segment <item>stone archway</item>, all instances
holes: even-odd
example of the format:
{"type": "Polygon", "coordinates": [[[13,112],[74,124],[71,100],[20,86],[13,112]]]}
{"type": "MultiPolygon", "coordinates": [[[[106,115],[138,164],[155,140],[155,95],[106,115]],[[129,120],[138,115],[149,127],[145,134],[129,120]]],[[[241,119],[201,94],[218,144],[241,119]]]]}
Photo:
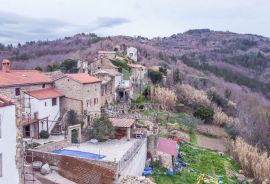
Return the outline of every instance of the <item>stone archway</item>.
{"type": "Polygon", "coordinates": [[[81,125],[79,124],[75,125],[73,125],[68,127],[68,140],[70,143],[77,144],[81,143],[81,125]]]}

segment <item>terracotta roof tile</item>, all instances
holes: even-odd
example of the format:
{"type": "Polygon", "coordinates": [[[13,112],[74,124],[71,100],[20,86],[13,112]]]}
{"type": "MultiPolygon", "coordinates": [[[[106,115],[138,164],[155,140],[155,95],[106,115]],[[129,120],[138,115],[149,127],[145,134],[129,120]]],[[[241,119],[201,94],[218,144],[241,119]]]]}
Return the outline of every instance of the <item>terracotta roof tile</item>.
{"type": "Polygon", "coordinates": [[[27,94],[35,98],[40,100],[45,99],[53,98],[58,97],[64,96],[64,95],[53,88],[47,88],[49,89],[34,90],[36,91],[24,92],[27,94]]]}
{"type": "Polygon", "coordinates": [[[97,78],[89,75],[85,73],[79,73],[77,74],[66,74],[67,77],[72,79],[82,84],[87,84],[100,82],[102,81],[97,78]]]}
{"type": "Polygon", "coordinates": [[[0,107],[6,106],[9,105],[13,105],[13,104],[12,100],[0,94],[0,107]]]}
{"type": "Polygon", "coordinates": [[[13,86],[20,85],[35,84],[48,83],[52,83],[53,81],[47,76],[40,72],[36,70],[11,70],[11,72],[6,72],[0,71],[0,87],[13,86]]]}
{"type": "Polygon", "coordinates": [[[120,118],[109,118],[109,120],[113,123],[111,124],[115,127],[127,128],[130,127],[134,124],[135,120],[134,119],[120,118]]]}

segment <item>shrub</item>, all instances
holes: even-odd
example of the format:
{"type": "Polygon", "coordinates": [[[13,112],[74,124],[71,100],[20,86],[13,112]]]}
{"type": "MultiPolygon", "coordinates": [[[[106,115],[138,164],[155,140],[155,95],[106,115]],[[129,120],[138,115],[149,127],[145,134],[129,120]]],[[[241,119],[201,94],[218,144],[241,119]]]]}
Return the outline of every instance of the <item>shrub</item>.
{"type": "Polygon", "coordinates": [[[79,143],[78,136],[78,130],[74,129],[71,131],[71,142],[76,144],[79,143]]]}
{"type": "Polygon", "coordinates": [[[119,72],[122,72],[123,70],[123,69],[128,71],[129,73],[131,69],[131,68],[126,61],[122,61],[117,59],[115,60],[111,60],[112,64],[118,67],[119,67],[119,72]]]}
{"type": "Polygon", "coordinates": [[[232,146],[231,155],[232,153],[234,159],[238,161],[240,163],[241,167],[247,175],[254,177],[256,181],[255,183],[265,183],[265,184],[269,182],[270,177],[269,172],[270,174],[270,158],[267,152],[262,152],[257,148],[252,146],[248,144],[241,138],[238,138],[234,141],[232,141],[232,146]]]}
{"type": "Polygon", "coordinates": [[[177,97],[180,102],[185,104],[188,105],[195,107],[199,105],[200,106],[208,106],[210,105],[210,101],[207,96],[205,92],[204,91],[198,90],[191,86],[187,84],[183,84],[183,85],[178,84],[176,87],[176,91],[177,97]]]}
{"type": "Polygon", "coordinates": [[[166,67],[162,68],[164,67],[159,67],[159,73],[160,71],[163,75],[167,75],[167,68],[166,67]]]}
{"type": "Polygon", "coordinates": [[[114,133],[115,131],[113,125],[112,127],[112,123],[107,116],[104,115],[94,121],[92,129],[91,134],[95,138],[100,141],[104,141],[108,139],[109,138],[114,137],[114,133]]]}
{"type": "Polygon", "coordinates": [[[48,131],[42,130],[40,133],[40,137],[41,139],[45,139],[49,138],[49,134],[48,131]]]}
{"type": "Polygon", "coordinates": [[[216,92],[217,91],[211,90],[207,92],[207,94],[210,100],[217,104],[219,106],[223,108],[227,106],[228,104],[228,100],[223,97],[216,92]]]}
{"type": "Polygon", "coordinates": [[[225,130],[230,137],[231,139],[235,140],[235,139],[239,134],[239,130],[234,126],[236,125],[231,124],[227,124],[224,126],[225,130]]]}
{"type": "Polygon", "coordinates": [[[136,99],[131,102],[135,104],[140,104],[144,102],[145,100],[145,96],[143,95],[139,95],[136,99]]]}
{"type": "Polygon", "coordinates": [[[78,71],[77,66],[77,61],[75,60],[69,59],[65,59],[67,60],[64,60],[60,66],[61,70],[63,71],[61,72],[68,73],[76,73],[78,71]]]}
{"type": "Polygon", "coordinates": [[[215,108],[214,110],[213,123],[217,125],[222,126],[226,124],[232,124],[235,120],[235,119],[229,116],[225,113],[219,108],[215,108]]]}
{"type": "Polygon", "coordinates": [[[69,125],[74,125],[78,123],[79,121],[78,122],[78,117],[77,113],[73,110],[71,110],[67,112],[67,121],[69,125]]]}
{"type": "Polygon", "coordinates": [[[176,97],[175,93],[167,88],[159,87],[160,86],[156,87],[152,86],[150,89],[150,99],[152,102],[161,104],[164,109],[168,109],[168,108],[172,109],[175,106],[177,97],[176,97]]]}
{"type": "Polygon", "coordinates": [[[212,107],[208,106],[209,107],[199,106],[201,107],[197,107],[194,113],[194,116],[204,121],[204,123],[211,123],[213,122],[214,110],[213,111],[212,107]]]}
{"type": "Polygon", "coordinates": [[[157,84],[162,82],[163,78],[163,77],[162,73],[157,71],[151,70],[148,71],[148,76],[152,82],[153,84],[157,84]]]}

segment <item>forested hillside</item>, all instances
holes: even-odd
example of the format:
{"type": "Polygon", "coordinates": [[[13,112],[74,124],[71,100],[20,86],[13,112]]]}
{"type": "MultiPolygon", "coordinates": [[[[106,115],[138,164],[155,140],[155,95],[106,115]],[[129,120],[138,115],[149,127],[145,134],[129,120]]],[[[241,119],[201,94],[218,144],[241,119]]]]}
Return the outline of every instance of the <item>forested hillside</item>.
{"type": "Polygon", "coordinates": [[[6,58],[11,60],[13,69],[32,69],[37,67],[41,67],[43,71],[49,71],[48,65],[59,64],[68,59],[84,59],[91,60],[95,58],[99,50],[113,50],[117,45],[137,47],[139,52],[139,62],[147,66],[158,65],[168,70],[167,77],[167,86],[174,88],[173,82],[177,74],[179,83],[189,84],[199,90],[205,91],[208,94],[214,91],[216,100],[220,100],[231,101],[236,104],[234,109],[226,109],[226,106],[221,106],[226,113],[233,117],[237,117],[239,121],[235,122],[229,131],[234,131],[241,135],[246,141],[263,149],[270,150],[270,138],[269,134],[270,128],[269,118],[270,106],[270,39],[261,36],[244,34],[238,34],[229,32],[211,31],[207,29],[200,30],[191,30],[181,34],[176,34],[169,37],[148,39],[143,37],[130,37],[124,36],[104,37],[100,37],[94,34],[78,34],[72,37],[68,37],[52,41],[31,41],[24,44],[12,45],[0,45],[0,58],[6,58]]]}

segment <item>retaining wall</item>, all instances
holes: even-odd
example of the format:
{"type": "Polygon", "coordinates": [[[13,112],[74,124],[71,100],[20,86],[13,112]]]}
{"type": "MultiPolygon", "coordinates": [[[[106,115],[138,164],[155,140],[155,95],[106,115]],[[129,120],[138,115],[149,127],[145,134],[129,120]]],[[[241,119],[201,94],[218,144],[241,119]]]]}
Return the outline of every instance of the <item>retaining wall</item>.
{"type": "Polygon", "coordinates": [[[68,179],[76,183],[81,184],[108,184],[112,183],[116,180],[117,170],[117,163],[106,161],[101,161],[92,159],[88,159],[75,157],[56,154],[50,152],[56,149],[61,149],[70,144],[65,141],[61,141],[57,143],[53,143],[45,145],[39,147],[39,150],[35,149],[28,150],[26,151],[27,155],[26,158],[27,162],[31,163],[34,161],[41,161],[44,163],[48,163],[49,165],[56,166],[58,169],[59,174],[68,179]]]}

